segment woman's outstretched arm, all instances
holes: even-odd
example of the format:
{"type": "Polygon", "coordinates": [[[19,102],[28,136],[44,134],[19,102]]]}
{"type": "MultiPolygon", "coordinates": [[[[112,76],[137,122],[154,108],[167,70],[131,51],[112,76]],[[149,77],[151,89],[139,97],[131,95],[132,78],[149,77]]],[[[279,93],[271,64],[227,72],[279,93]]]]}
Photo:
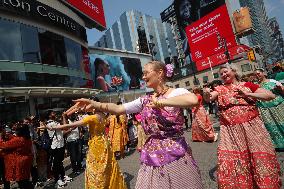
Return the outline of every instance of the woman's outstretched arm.
{"type": "Polygon", "coordinates": [[[196,95],[192,93],[188,93],[168,98],[157,100],[156,96],[154,94],[152,97],[152,102],[147,106],[154,107],[166,107],[164,106],[172,107],[189,108],[193,107],[198,105],[198,99],[196,95]]]}
{"type": "Polygon", "coordinates": [[[218,96],[218,92],[216,91],[212,91],[208,88],[204,88],[203,91],[203,97],[206,102],[211,102],[216,100],[218,96]]]}
{"type": "Polygon", "coordinates": [[[80,107],[84,109],[86,110],[84,111],[89,111],[89,110],[93,111],[93,109],[100,111],[109,113],[114,114],[118,114],[118,115],[127,113],[126,112],[125,108],[123,105],[119,105],[112,103],[103,103],[94,101],[89,99],[81,98],[82,99],[73,100],[77,103],[74,106],[80,107]]]}
{"type": "Polygon", "coordinates": [[[76,127],[81,126],[85,125],[83,124],[85,123],[81,120],[79,121],[78,121],[68,124],[59,125],[55,127],[51,127],[45,124],[41,124],[40,128],[39,126],[38,129],[42,129],[55,130],[63,130],[76,127]]]}

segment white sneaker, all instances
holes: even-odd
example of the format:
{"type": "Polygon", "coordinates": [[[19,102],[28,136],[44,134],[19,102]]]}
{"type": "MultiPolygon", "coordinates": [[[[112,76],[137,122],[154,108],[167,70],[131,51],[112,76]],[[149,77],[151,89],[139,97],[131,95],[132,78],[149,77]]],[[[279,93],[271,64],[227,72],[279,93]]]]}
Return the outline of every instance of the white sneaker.
{"type": "Polygon", "coordinates": [[[66,184],[64,181],[60,180],[58,180],[57,183],[57,188],[63,188],[67,185],[66,184]]]}
{"type": "Polygon", "coordinates": [[[66,175],[65,174],[64,179],[65,183],[72,182],[74,180],[72,178],[66,175]]]}

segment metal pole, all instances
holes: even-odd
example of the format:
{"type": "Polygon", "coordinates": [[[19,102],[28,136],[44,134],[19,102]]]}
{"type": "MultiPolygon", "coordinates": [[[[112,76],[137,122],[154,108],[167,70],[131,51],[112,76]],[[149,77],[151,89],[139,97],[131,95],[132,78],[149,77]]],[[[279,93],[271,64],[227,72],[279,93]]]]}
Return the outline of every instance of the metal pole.
{"type": "Polygon", "coordinates": [[[225,53],[224,53],[226,56],[228,63],[231,64],[231,61],[229,52],[226,39],[220,36],[219,32],[217,32],[217,36],[218,42],[220,47],[225,49],[225,53]]]}
{"type": "Polygon", "coordinates": [[[213,81],[214,79],[214,75],[212,66],[211,61],[209,57],[207,57],[209,63],[212,76],[213,81]]]}
{"type": "Polygon", "coordinates": [[[225,54],[227,58],[228,63],[231,64],[232,63],[230,57],[229,50],[228,52],[227,42],[225,38],[223,38],[224,42],[225,52],[225,54]]]}

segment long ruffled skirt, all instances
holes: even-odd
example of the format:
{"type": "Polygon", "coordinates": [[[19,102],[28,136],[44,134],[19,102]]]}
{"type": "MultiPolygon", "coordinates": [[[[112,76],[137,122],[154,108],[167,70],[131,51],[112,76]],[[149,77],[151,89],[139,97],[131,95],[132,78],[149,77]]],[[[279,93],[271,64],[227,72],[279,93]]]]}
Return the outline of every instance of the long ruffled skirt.
{"type": "Polygon", "coordinates": [[[275,151],[269,135],[262,122],[258,116],[248,122],[245,122],[240,124],[228,126],[221,125],[221,129],[220,133],[221,137],[218,149],[218,184],[220,189],[249,189],[260,188],[279,189],[281,186],[280,175],[280,167],[277,161],[275,151]]]}
{"type": "Polygon", "coordinates": [[[210,120],[210,118],[205,109],[203,106],[202,106],[195,110],[195,111],[192,124],[192,140],[195,141],[201,141],[199,142],[206,141],[204,142],[214,141],[215,134],[214,131],[213,126],[210,120]]]}
{"type": "Polygon", "coordinates": [[[201,179],[199,169],[196,163],[189,152],[183,157],[175,161],[163,166],[159,167],[155,167],[149,166],[142,164],[139,170],[138,175],[137,181],[135,189],[201,189],[203,188],[201,179]]]}
{"type": "Polygon", "coordinates": [[[261,112],[261,117],[264,123],[266,128],[270,135],[273,142],[275,148],[279,148],[283,149],[284,147],[284,102],[282,102],[282,103],[274,107],[266,108],[259,108],[260,114],[261,112]]]}
{"type": "Polygon", "coordinates": [[[86,163],[85,178],[85,189],[126,189],[127,187],[117,161],[116,160],[113,152],[110,145],[105,137],[95,137],[89,141],[89,151],[87,155],[86,163]]]}

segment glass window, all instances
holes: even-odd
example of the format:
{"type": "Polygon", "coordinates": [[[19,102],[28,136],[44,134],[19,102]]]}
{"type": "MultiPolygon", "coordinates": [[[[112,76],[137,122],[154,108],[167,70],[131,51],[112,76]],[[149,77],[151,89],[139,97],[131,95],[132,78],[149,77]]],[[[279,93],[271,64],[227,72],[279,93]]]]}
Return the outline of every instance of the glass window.
{"type": "Polygon", "coordinates": [[[213,75],[214,79],[220,78],[219,77],[219,73],[214,73],[213,75]]]}
{"type": "Polygon", "coordinates": [[[78,44],[72,40],[67,38],[64,38],[66,51],[66,55],[67,59],[68,67],[75,69],[80,69],[80,64],[82,60],[82,52],[81,45],[78,44]]]}
{"type": "Polygon", "coordinates": [[[18,80],[18,72],[12,71],[1,71],[0,74],[0,78],[1,78],[0,82],[0,86],[5,87],[10,86],[14,86],[18,80]]]}
{"type": "Polygon", "coordinates": [[[208,83],[208,76],[203,76],[203,83],[205,83],[203,84],[208,83]]]}
{"type": "Polygon", "coordinates": [[[42,62],[43,64],[54,65],[58,66],[67,67],[66,54],[64,39],[63,37],[45,30],[39,30],[39,40],[41,56],[42,62]]]}
{"type": "Polygon", "coordinates": [[[44,73],[26,72],[5,71],[1,71],[0,74],[0,87],[23,86],[39,86],[60,87],[81,87],[86,85],[86,81],[82,78],[75,77],[71,77],[64,75],[57,75],[44,73]]]}
{"type": "Polygon", "coordinates": [[[23,57],[22,54],[21,35],[20,28],[20,24],[13,22],[8,21],[6,20],[0,19],[0,59],[3,60],[7,60],[22,61],[23,57]]]}
{"type": "MultiPolygon", "coordinates": [[[[119,26],[117,22],[112,26],[113,34],[114,34],[114,38],[116,49],[118,49],[122,50],[121,38],[120,37],[119,26]]],[[[107,48],[107,45],[106,46],[107,48]]]]}
{"type": "Polygon", "coordinates": [[[190,82],[188,81],[186,81],[185,84],[186,86],[190,86],[190,82]]]}
{"type": "Polygon", "coordinates": [[[199,85],[200,83],[198,78],[194,78],[193,83],[194,81],[194,85],[199,85]]]}
{"type": "Polygon", "coordinates": [[[40,61],[40,53],[38,36],[38,32],[37,28],[24,25],[25,24],[21,24],[21,33],[22,39],[23,57],[23,61],[30,62],[39,63],[40,61]]]}
{"type": "Polygon", "coordinates": [[[247,64],[241,65],[242,72],[247,72],[252,70],[251,66],[248,62],[247,64]]]}

